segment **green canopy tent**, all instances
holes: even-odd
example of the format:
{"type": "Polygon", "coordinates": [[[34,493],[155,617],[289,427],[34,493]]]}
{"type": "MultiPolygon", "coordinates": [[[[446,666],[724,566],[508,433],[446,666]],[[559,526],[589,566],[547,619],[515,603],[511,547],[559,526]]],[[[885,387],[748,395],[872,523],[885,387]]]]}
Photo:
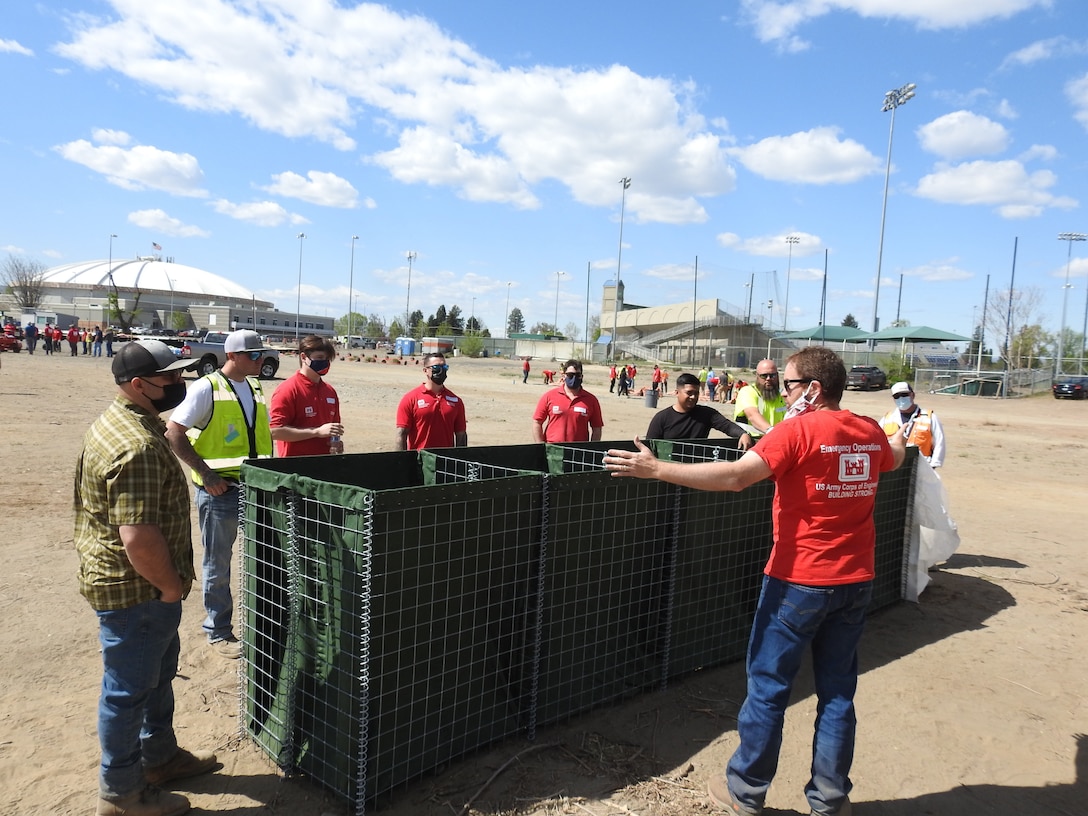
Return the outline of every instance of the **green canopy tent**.
{"type": "Polygon", "coordinates": [[[807,345],[811,345],[814,341],[824,344],[831,342],[841,343],[843,352],[847,343],[859,343],[867,341],[870,335],[862,330],[857,328],[841,325],[820,325],[811,328],[779,335],[779,339],[792,340],[809,340],[807,345]]]}
{"type": "Polygon", "coordinates": [[[905,345],[909,341],[912,345],[912,356],[914,352],[913,344],[917,342],[970,342],[971,338],[950,332],[926,326],[902,326],[898,327],[891,327],[869,334],[866,339],[876,342],[884,340],[900,340],[901,344],[900,355],[906,357],[905,345]]]}

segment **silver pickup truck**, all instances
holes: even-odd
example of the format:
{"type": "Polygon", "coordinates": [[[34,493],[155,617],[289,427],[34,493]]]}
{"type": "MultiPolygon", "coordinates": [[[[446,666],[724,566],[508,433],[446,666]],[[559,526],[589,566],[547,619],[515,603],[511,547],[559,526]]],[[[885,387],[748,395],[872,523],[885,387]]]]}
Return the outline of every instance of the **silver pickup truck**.
{"type": "MultiPolygon", "coordinates": [[[[183,359],[199,360],[197,370],[200,376],[206,376],[224,365],[226,361],[226,355],[224,351],[224,345],[227,332],[209,332],[201,339],[188,341],[182,346],[180,356],[183,359]]],[[[279,351],[272,349],[268,349],[262,361],[259,376],[263,379],[272,379],[276,374],[280,364],[279,351]]]]}

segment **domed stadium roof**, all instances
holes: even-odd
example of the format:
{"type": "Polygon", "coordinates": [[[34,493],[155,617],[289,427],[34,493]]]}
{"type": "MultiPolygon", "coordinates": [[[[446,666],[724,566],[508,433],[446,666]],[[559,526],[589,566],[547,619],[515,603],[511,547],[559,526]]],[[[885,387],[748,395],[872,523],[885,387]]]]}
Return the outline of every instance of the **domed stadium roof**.
{"type": "MultiPolygon", "coordinates": [[[[247,301],[254,299],[254,292],[216,274],[182,264],[164,261],[155,257],[130,260],[116,259],[112,260],[112,274],[116,287],[200,295],[214,298],[247,301]]],[[[43,283],[62,286],[110,287],[110,261],[100,260],[61,265],[48,269],[43,275],[43,283]]]]}

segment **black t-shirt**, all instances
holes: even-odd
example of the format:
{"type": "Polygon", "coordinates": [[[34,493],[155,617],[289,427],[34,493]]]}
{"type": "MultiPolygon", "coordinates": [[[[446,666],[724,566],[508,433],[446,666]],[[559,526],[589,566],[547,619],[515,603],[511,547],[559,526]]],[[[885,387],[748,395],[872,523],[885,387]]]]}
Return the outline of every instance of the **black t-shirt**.
{"type": "Polygon", "coordinates": [[[715,428],[731,438],[738,438],[745,433],[744,429],[709,406],[697,405],[690,411],[681,413],[671,406],[660,411],[652,419],[646,434],[648,439],[704,439],[709,437],[710,428],[715,428]]]}

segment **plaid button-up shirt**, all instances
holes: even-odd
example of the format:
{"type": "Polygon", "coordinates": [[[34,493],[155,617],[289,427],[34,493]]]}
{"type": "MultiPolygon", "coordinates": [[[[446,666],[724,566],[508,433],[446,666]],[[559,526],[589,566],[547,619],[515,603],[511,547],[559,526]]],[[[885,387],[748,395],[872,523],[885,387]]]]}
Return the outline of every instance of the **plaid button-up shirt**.
{"type": "Polygon", "coordinates": [[[77,465],[74,488],[75,544],[80,556],[79,589],[94,609],[104,611],[124,609],[160,596],[158,590],[136,572],[126,555],[118,529],[126,525],[157,525],[166,541],[173,562],[187,591],[195,576],[192,547],[188,483],[165,437],[165,426],[161,418],[119,395],[87,432],[77,465]]]}

